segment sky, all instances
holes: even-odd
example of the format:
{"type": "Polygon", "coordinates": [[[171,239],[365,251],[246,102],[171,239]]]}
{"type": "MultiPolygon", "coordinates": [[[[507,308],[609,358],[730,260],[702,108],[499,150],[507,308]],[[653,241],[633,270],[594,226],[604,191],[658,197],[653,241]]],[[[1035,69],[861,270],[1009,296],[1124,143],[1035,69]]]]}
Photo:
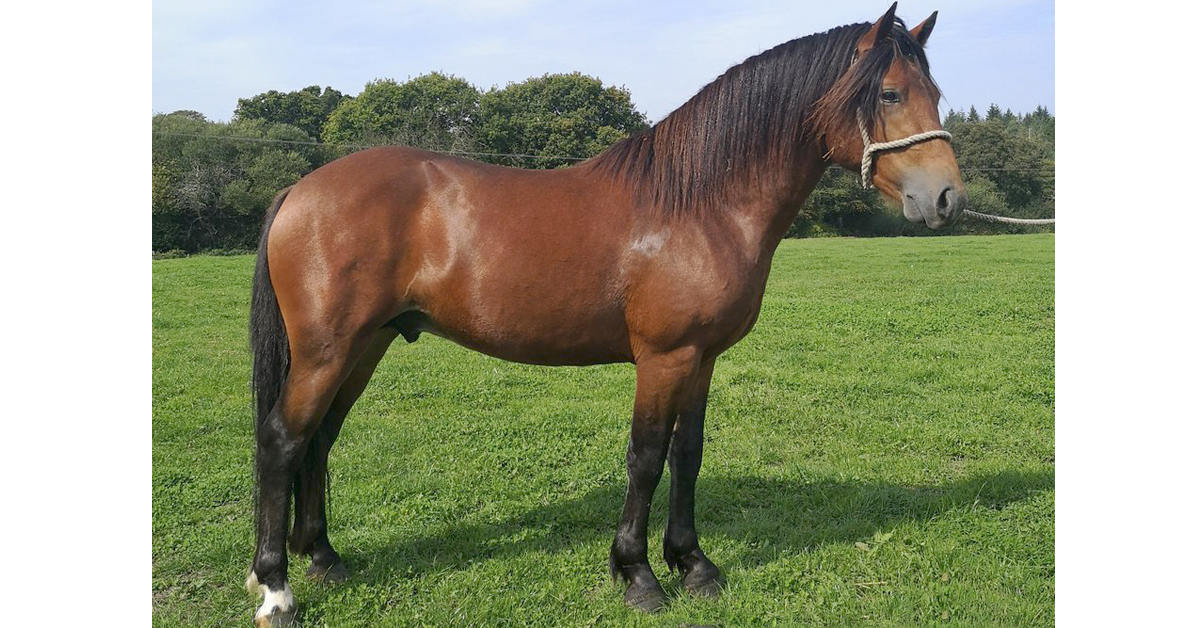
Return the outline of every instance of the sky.
{"type": "MultiPolygon", "coordinates": [[[[434,71],[461,77],[483,90],[545,74],[578,71],[629,90],[635,105],[653,121],[659,120],[728,68],[776,44],[845,24],[875,20],[889,7],[885,0],[812,2],[759,0],[668,2],[613,0],[344,0],[340,2],[257,0],[154,0],[152,7],[152,108],[156,114],[191,108],[214,120],[229,120],[239,100],[270,90],[291,91],[311,85],[328,86],[356,96],[370,80],[389,78],[401,81],[434,71]]],[[[1055,17],[1053,1],[958,0],[951,2],[903,1],[896,12],[911,28],[939,9],[937,24],[927,48],[933,74],[943,92],[942,112],[975,106],[982,112],[992,103],[1019,113],[1044,105],[1054,112],[1055,83],[1054,66],[1055,17]]]]}

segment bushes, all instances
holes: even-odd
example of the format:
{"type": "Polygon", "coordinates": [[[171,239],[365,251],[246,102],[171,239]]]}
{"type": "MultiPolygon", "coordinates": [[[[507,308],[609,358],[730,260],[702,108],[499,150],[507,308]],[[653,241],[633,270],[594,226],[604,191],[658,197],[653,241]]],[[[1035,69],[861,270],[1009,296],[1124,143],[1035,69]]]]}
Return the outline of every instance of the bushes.
{"type": "Polygon", "coordinates": [[[277,190],[292,184],[326,159],[322,147],[291,143],[313,140],[301,130],[290,125],[253,120],[244,120],[226,124],[209,122],[193,112],[178,112],[155,116],[153,120],[152,211],[152,247],[154,251],[248,250],[255,248],[264,212],[277,190]],[[242,138],[269,140],[274,142],[249,141],[242,138]]]}

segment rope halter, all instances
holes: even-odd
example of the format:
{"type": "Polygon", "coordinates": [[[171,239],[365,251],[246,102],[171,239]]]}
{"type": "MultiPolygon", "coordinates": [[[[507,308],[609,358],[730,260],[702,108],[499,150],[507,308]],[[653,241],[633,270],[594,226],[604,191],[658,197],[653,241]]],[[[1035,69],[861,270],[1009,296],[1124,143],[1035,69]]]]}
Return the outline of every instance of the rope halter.
{"type": "Polygon", "coordinates": [[[857,119],[862,137],[864,148],[861,170],[861,180],[863,189],[871,189],[872,185],[872,174],[874,153],[889,150],[906,147],[927,140],[941,138],[948,140],[952,137],[950,133],[944,130],[933,130],[920,133],[900,139],[881,143],[872,143],[861,110],[857,112],[857,119]]]}

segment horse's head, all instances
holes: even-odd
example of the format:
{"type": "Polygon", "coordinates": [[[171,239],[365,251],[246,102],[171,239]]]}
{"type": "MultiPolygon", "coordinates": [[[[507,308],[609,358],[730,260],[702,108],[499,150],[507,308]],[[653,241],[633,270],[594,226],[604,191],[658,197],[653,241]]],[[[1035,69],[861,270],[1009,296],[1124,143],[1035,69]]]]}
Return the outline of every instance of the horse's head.
{"type": "Polygon", "coordinates": [[[814,117],[815,127],[823,136],[829,159],[853,172],[862,172],[864,186],[872,184],[902,206],[904,215],[911,222],[923,222],[935,230],[953,223],[966,205],[966,193],[947,133],[942,131],[937,106],[941,95],[931,76],[923,49],[936,21],[937,12],[909,32],[895,17],[896,3],[860,37],[850,66],[818,104],[814,117]]]}

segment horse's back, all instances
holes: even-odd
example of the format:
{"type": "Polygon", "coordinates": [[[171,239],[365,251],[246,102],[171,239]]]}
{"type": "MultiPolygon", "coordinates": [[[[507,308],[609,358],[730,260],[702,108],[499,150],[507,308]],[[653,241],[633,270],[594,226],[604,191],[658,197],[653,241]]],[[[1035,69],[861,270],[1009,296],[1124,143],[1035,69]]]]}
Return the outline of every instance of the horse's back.
{"type": "Polygon", "coordinates": [[[630,359],[624,320],[620,256],[629,229],[628,212],[580,169],[534,171],[505,168],[410,148],[390,147],[359,152],[325,165],[300,181],[282,204],[268,239],[272,280],[284,286],[279,300],[283,309],[345,319],[344,326],[379,325],[407,312],[419,311],[422,328],[494,356],[519,361],[551,364],[579,364],[630,359]]]}

